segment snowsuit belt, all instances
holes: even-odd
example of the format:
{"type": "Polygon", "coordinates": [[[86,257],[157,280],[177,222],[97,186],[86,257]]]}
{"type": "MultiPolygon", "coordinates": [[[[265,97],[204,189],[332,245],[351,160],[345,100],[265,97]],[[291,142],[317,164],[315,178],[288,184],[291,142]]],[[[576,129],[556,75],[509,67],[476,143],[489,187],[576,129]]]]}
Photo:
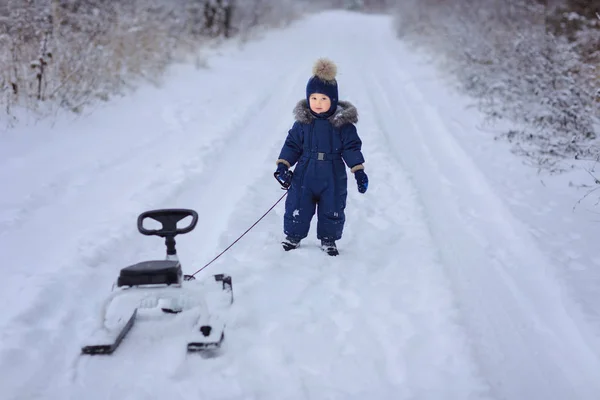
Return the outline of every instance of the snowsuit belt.
{"type": "Polygon", "coordinates": [[[337,160],[341,160],[342,158],[340,153],[333,153],[313,152],[307,152],[303,154],[303,157],[307,158],[312,159],[323,161],[337,160]]]}

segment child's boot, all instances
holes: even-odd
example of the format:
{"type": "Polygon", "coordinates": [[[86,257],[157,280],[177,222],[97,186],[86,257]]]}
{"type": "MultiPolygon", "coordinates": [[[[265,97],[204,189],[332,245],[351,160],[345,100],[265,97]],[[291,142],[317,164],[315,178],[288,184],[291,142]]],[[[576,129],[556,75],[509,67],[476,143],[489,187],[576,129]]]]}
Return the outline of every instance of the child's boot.
{"type": "Polygon", "coordinates": [[[292,250],[298,248],[300,244],[300,240],[292,238],[288,236],[282,243],[283,249],[286,251],[292,250]]]}
{"type": "Polygon", "coordinates": [[[321,246],[322,250],[326,252],[327,254],[331,256],[335,256],[339,255],[339,253],[337,249],[335,241],[331,240],[322,240],[321,242],[321,246]]]}

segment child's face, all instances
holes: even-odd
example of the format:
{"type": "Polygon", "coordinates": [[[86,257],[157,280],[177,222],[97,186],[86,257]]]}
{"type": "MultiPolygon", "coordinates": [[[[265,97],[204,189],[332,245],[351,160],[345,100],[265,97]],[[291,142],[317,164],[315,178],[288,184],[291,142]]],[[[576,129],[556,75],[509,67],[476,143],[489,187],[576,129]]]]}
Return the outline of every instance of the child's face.
{"type": "Polygon", "coordinates": [[[330,109],[331,105],[331,100],[327,95],[318,93],[311,94],[309,99],[310,103],[310,107],[312,111],[318,114],[326,112],[330,109]]]}

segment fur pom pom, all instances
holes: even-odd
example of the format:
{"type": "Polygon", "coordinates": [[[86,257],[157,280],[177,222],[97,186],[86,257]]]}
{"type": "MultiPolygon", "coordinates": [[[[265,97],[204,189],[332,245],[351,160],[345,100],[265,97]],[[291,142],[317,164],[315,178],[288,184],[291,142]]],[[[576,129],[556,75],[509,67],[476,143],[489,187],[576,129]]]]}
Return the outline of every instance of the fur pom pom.
{"type": "Polygon", "coordinates": [[[331,81],[335,80],[337,72],[337,66],[330,60],[325,58],[321,58],[316,61],[313,67],[313,74],[319,78],[325,81],[331,81]]]}

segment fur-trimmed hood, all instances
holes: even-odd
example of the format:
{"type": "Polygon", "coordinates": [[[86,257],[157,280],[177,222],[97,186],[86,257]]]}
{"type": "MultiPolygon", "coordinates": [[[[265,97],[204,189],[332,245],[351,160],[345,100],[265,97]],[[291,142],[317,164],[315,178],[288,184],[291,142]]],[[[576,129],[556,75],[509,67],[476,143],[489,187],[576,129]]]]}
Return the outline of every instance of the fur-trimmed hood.
{"type": "MultiPolygon", "coordinates": [[[[358,122],[358,112],[354,105],[347,101],[339,101],[335,113],[327,119],[334,127],[339,128],[348,123],[352,123],[354,124],[358,122]]],[[[307,100],[303,99],[298,102],[294,109],[294,114],[297,121],[302,123],[309,124],[315,119],[309,108],[307,100]]]]}

